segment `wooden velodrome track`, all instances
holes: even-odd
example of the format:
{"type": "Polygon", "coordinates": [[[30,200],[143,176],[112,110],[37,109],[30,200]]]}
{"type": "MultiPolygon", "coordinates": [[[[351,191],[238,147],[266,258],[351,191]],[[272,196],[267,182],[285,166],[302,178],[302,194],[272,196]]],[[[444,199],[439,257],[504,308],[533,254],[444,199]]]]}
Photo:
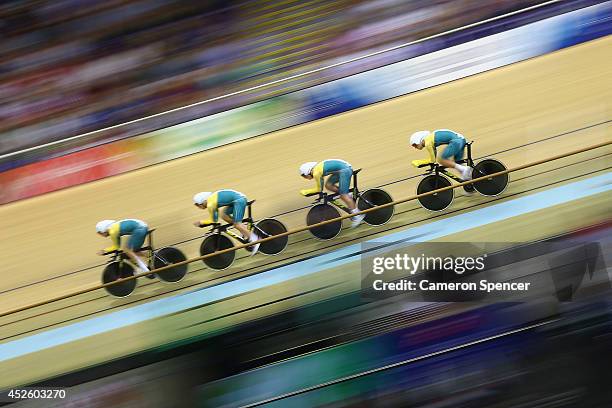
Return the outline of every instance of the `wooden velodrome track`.
{"type": "MultiPolygon", "coordinates": [[[[301,208],[312,202],[297,193],[309,185],[297,176],[297,167],[304,161],[341,158],[364,170],[360,175],[360,187],[384,186],[397,199],[414,194],[419,172],[410,166],[410,161],[421,156],[406,143],[410,132],[421,129],[452,128],[474,140],[474,157],[494,156],[510,167],[609,140],[612,96],[612,39],[608,37],[558,52],[336,116],[107,179],[0,207],[0,225],[3,261],[0,285],[0,312],[99,284],[103,259],[94,254],[108,243],[94,233],[94,224],[101,219],[140,218],[157,228],[155,239],[158,247],[192,239],[178,246],[190,257],[197,256],[202,231],[193,227],[191,223],[205,215],[191,204],[191,197],[196,191],[230,188],[244,192],[250,199],[255,199],[255,217],[270,216],[301,208]]],[[[203,269],[201,262],[191,264],[189,276],[178,285],[163,285],[155,281],[141,280],[133,296],[117,301],[100,290],[0,318],[0,342],[4,343],[37,332],[148,301],[252,273],[379,234],[408,225],[418,225],[462,211],[609,171],[612,150],[609,146],[511,174],[511,185],[502,197],[486,199],[478,196],[457,197],[448,213],[432,215],[421,209],[416,201],[399,205],[391,222],[380,229],[365,226],[343,232],[335,241],[318,242],[305,233],[291,236],[288,250],[277,257],[246,257],[242,251],[231,269],[220,272],[203,269]]],[[[107,335],[82,340],[0,363],[0,371],[13,374],[0,380],[0,388],[39,379],[169,341],[212,330],[356,287],[360,284],[340,270],[334,275],[328,272],[318,278],[270,288],[206,307],[206,316],[210,317],[280,298],[299,289],[329,287],[312,294],[208,322],[186,331],[182,328],[192,319],[202,320],[202,316],[193,313],[119,329],[107,335]]],[[[453,241],[527,241],[610,219],[610,194],[606,194],[555,207],[554,211],[539,211],[449,237],[453,241]]],[[[296,210],[278,217],[291,229],[304,224],[305,210],[296,210]]]]}

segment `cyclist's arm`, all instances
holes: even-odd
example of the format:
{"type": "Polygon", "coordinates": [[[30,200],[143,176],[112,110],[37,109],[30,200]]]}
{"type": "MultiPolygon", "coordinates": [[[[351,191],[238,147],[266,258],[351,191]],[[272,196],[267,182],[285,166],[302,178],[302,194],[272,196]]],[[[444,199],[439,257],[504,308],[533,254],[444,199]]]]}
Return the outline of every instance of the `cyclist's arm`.
{"type": "Polygon", "coordinates": [[[218,208],[216,204],[214,207],[209,207],[209,219],[213,222],[218,222],[218,208]]]}
{"type": "Polygon", "coordinates": [[[209,218],[200,221],[200,226],[205,226],[214,223],[218,222],[218,192],[217,192],[207,199],[207,207],[209,215],[209,218]]]}
{"type": "Polygon", "coordinates": [[[313,178],[316,184],[314,188],[306,189],[300,191],[302,195],[305,195],[322,192],[323,188],[323,177],[324,179],[323,173],[324,171],[323,166],[324,162],[320,162],[313,170],[313,178]]]}
{"type": "Polygon", "coordinates": [[[217,207],[213,208],[209,206],[210,207],[207,207],[209,213],[209,217],[200,221],[200,226],[204,226],[215,223],[218,221],[218,211],[217,207]]]}
{"type": "Polygon", "coordinates": [[[435,138],[434,134],[432,133],[425,138],[425,149],[428,154],[428,159],[416,160],[412,160],[412,165],[417,168],[419,165],[433,163],[436,161],[435,146],[434,138],[435,138]]]}
{"type": "Polygon", "coordinates": [[[117,222],[110,227],[108,231],[109,235],[110,238],[112,242],[112,246],[108,247],[103,250],[106,252],[110,252],[121,249],[120,248],[120,224],[121,223],[117,222]]]}

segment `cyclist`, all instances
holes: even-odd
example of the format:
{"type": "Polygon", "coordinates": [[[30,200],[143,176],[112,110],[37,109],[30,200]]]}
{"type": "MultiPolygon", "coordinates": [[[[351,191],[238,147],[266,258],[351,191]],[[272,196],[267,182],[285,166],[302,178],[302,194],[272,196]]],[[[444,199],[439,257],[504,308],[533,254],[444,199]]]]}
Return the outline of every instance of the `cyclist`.
{"type": "Polygon", "coordinates": [[[428,131],[419,131],[412,134],[410,138],[410,142],[411,146],[419,150],[426,149],[429,155],[429,159],[417,160],[413,160],[412,165],[416,167],[423,164],[427,164],[436,162],[437,152],[436,148],[441,145],[447,145],[441,154],[438,163],[447,168],[455,169],[463,180],[470,180],[472,177],[472,169],[468,166],[461,165],[456,162],[462,159],[466,142],[464,136],[451,130],[445,129],[439,129],[432,132],[428,131]]]}
{"type": "MultiPolygon", "coordinates": [[[[305,196],[323,191],[323,185],[330,191],[340,194],[340,198],[347,206],[352,214],[359,211],[356,206],[355,202],[349,193],[350,182],[353,172],[351,165],[347,161],[336,159],[331,159],[318,162],[310,162],[304,163],[300,166],[299,171],[300,175],[304,178],[310,180],[315,179],[316,185],[314,188],[301,190],[300,193],[305,196]],[[329,176],[326,182],[324,184],[324,177],[329,176]]],[[[365,213],[351,217],[351,223],[353,228],[359,225],[365,217],[365,213]]]]}
{"type": "MultiPolygon", "coordinates": [[[[130,235],[127,244],[123,250],[133,262],[135,262],[143,272],[150,272],[147,266],[139,256],[144,256],[140,251],[148,232],[148,228],[147,224],[140,220],[134,219],[125,219],[120,221],[110,220],[105,220],[101,221],[96,224],[96,232],[103,237],[110,237],[113,245],[98,252],[99,255],[104,255],[109,252],[115,251],[120,249],[120,236],[130,235]]],[[[154,274],[148,274],[147,278],[155,278],[154,274]]]]}
{"type": "MultiPolygon", "coordinates": [[[[244,242],[255,242],[261,238],[253,231],[249,232],[248,228],[242,223],[247,205],[247,199],[245,195],[234,190],[227,189],[223,189],[215,192],[200,192],[194,195],[193,199],[194,205],[201,209],[208,209],[209,215],[209,219],[195,222],[194,225],[200,227],[218,222],[219,212],[220,207],[225,209],[221,213],[221,217],[227,222],[232,224],[241,234],[244,242]]],[[[260,244],[258,243],[251,247],[251,257],[258,251],[260,244]]]]}

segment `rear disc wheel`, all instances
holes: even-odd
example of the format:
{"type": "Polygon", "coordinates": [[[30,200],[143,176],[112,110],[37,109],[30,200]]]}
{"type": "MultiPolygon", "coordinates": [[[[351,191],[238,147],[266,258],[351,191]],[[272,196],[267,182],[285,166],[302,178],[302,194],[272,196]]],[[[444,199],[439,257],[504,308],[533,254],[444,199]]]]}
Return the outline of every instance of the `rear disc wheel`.
{"type": "MultiPolygon", "coordinates": [[[[357,201],[357,207],[360,211],[364,210],[385,204],[391,203],[393,201],[390,195],[382,189],[375,188],[364,191],[359,197],[357,201]]],[[[374,211],[368,212],[364,218],[364,222],[370,225],[375,226],[383,225],[390,220],[394,213],[394,206],[388,206],[374,211]]]]}
{"type": "MultiPolygon", "coordinates": [[[[509,181],[509,174],[508,173],[496,176],[495,176],[473,183],[475,190],[485,196],[496,196],[502,193],[507,188],[509,181]]],[[[472,177],[477,178],[507,170],[504,164],[495,159],[484,159],[475,165],[474,168],[472,177]]]]}
{"type": "MultiPolygon", "coordinates": [[[[278,220],[267,218],[268,219],[263,219],[256,223],[254,229],[255,233],[261,238],[265,238],[281,234],[287,232],[285,225],[278,220]]],[[[276,255],[283,251],[288,246],[288,236],[285,235],[262,243],[259,248],[259,251],[266,255],[276,255]]]]}
{"type": "MultiPolygon", "coordinates": [[[[187,259],[181,251],[173,247],[165,247],[154,252],[154,268],[157,269],[169,265],[181,262],[187,259]]],[[[156,275],[162,282],[174,283],[178,282],[186,276],[187,270],[187,264],[184,265],[176,266],[160,272],[156,273],[156,275]]]]}

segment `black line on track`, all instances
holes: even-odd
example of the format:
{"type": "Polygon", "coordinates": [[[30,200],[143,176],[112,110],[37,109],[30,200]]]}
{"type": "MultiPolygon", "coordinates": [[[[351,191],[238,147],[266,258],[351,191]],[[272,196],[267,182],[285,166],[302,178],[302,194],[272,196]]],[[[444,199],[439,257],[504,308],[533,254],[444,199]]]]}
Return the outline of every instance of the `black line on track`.
{"type": "MultiPolygon", "coordinates": [[[[339,284],[335,283],[318,288],[292,295],[286,297],[247,308],[229,314],[193,324],[194,326],[234,315],[247,311],[257,309],[258,307],[265,306],[280,302],[312,293],[338,285],[339,284]]],[[[59,324],[69,323],[70,322],[85,317],[92,316],[102,311],[98,311],[65,320],[59,323],[53,323],[33,329],[17,334],[16,334],[0,339],[2,341],[40,330],[49,328],[59,324]]],[[[249,293],[253,293],[259,291],[259,289],[228,297],[191,308],[172,313],[169,315],[175,315],[195,310],[218,303],[220,303],[228,299],[234,299],[249,293]]],[[[106,310],[114,309],[116,307],[112,307],[106,310]]],[[[182,328],[187,328],[192,326],[186,326],[182,328]]]]}
{"type": "MultiPolygon", "coordinates": [[[[182,327],[182,329],[186,329],[225,318],[243,313],[249,311],[255,310],[259,308],[282,302],[286,300],[293,299],[305,295],[310,294],[339,285],[338,283],[333,283],[335,284],[326,285],[322,287],[313,289],[295,294],[286,296],[276,300],[270,301],[246,308],[230,313],[218,316],[185,326],[182,327]]],[[[195,310],[205,307],[203,306],[199,306],[193,310],[195,310]]]]}
{"type": "Polygon", "coordinates": [[[381,366],[342,377],[338,377],[334,379],[311,386],[302,388],[265,399],[239,406],[242,408],[250,408],[265,405],[320,389],[331,386],[343,383],[370,375],[375,374],[400,367],[430,358],[452,353],[459,350],[478,345],[523,332],[529,330],[533,330],[545,325],[557,322],[558,318],[539,320],[532,324],[519,326],[511,330],[504,331],[454,346],[431,352],[410,358],[394,363],[381,366]]]}

